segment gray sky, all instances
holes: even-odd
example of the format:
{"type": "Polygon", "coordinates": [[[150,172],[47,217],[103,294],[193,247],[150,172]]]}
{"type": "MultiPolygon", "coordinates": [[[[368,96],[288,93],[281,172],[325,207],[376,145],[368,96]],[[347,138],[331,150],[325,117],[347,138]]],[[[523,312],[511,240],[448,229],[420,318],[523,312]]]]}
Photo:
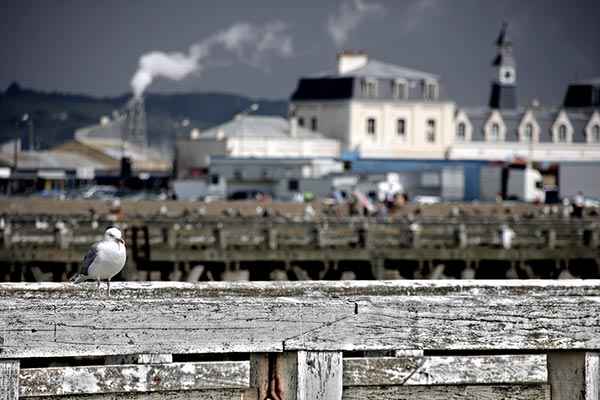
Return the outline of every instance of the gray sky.
{"type": "Polygon", "coordinates": [[[251,1],[157,0],[1,0],[0,5],[0,87],[3,91],[13,80],[28,88],[103,96],[119,95],[132,90],[131,79],[138,71],[140,56],[155,51],[143,68],[153,79],[147,90],[151,92],[195,92],[220,91],[260,98],[289,99],[299,77],[331,67],[338,49],[363,50],[374,59],[442,75],[449,97],[461,105],[487,105],[492,72],[490,65],[496,51],[495,41],[503,21],[508,22],[517,62],[518,99],[560,103],[569,81],[600,76],[600,0],[551,1],[547,0],[516,0],[494,1],[470,0],[351,0],[319,1],[255,0],[251,1]],[[169,63],[172,57],[188,67],[177,71],[177,80],[165,78],[160,66],[178,68],[169,63]]]}

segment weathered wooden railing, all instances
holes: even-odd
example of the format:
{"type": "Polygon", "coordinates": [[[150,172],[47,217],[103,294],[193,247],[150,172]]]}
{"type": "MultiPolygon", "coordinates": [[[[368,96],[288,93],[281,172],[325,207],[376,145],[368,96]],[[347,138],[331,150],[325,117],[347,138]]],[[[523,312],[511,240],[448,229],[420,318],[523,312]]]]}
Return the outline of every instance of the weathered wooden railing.
{"type": "Polygon", "coordinates": [[[598,400],[600,396],[600,281],[433,281],[307,282],[115,283],[111,299],[98,299],[94,283],[79,285],[10,283],[0,284],[0,399],[64,397],[87,399],[113,398],[176,399],[316,400],[355,399],[506,399],[598,400]]]}
{"type": "MultiPolygon", "coordinates": [[[[359,279],[381,279],[394,277],[403,262],[419,264],[403,274],[404,278],[420,278],[435,277],[434,266],[448,262],[460,262],[463,273],[454,272],[455,277],[498,278],[505,272],[490,273],[486,266],[479,269],[480,261],[499,261],[511,264],[512,275],[533,278],[555,278],[572,265],[585,263],[572,276],[587,278],[600,278],[600,225],[593,219],[578,221],[555,218],[536,221],[521,219],[509,222],[505,219],[475,218],[416,219],[411,221],[403,219],[361,218],[320,218],[311,220],[247,217],[241,219],[188,217],[178,220],[167,218],[121,222],[117,224],[124,231],[129,251],[129,271],[161,271],[161,280],[190,279],[191,271],[195,265],[218,264],[217,270],[210,273],[218,280],[222,270],[233,277],[240,269],[240,263],[247,263],[245,272],[249,272],[248,264],[260,263],[261,271],[250,280],[265,280],[273,270],[280,269],[297,280],[309,275],[303,263],[321,264],[313,267],[321,278],[335,279],[339,274],[338,262],[352,262],[359,270],[353,271],[359,279]],[[544,262],[550,266],[533,271],[530,260],[544,262]]],[[[76,221],[47,224],[15,217],[6,221],[1,235],[0,256],[0,280],[20,281],[23,276],[34,275],[29,280],[65,280],[76,271],[89,245],[101,238],[105,229],[115,223],[110,221],[76,221]]],[[[130,274],[127,279],[138,279],[130,274]]]]}

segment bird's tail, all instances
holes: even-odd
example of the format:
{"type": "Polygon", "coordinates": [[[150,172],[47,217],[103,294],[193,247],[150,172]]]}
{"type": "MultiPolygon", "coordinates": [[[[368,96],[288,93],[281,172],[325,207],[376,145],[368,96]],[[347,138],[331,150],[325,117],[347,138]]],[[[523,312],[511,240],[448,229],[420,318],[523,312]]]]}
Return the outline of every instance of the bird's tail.
{"type": "Polygon", "coordinates": [[[88,279],[88,277],[84,275],[79,275],[75,277],[73,281],[74,281],[74,284],[77,284],[83,282],[88,279]]]}

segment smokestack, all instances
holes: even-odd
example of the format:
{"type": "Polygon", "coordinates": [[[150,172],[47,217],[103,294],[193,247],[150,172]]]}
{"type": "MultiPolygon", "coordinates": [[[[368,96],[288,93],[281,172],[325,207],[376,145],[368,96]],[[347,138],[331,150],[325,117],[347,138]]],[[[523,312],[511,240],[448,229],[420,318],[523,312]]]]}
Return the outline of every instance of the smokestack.
{"type": "Polygon", "coordinates": [[[364,51],[359,51],[355,52],[347,50],[343,50],[337,53],[338,65],[338,74],[344,74],[350,71],[354,70],[363,66],[368,62],[368,57],[364,51]]]}
{"type": "Polygon", "coordinates": [[[296,138],[297,136],[298,126],[298,122],[296,114],[296,110],[295,106],[290,106],[289,111],[289,123],[290,137],[292,138],[296,138]]]}

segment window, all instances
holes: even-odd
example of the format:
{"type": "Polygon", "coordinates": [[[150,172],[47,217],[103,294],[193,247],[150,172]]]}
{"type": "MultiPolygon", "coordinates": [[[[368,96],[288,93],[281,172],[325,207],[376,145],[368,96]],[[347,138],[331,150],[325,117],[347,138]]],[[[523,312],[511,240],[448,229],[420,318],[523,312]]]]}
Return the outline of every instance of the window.
{"type": "Polygon", "coordinates": [[[559,124],[558,135],[558,142],[562,143],[566,143],[567,141],[567,128],[565,124],[561,124],[560,126],[559,124]]]}
{"type": "Polygon", "coordinates": [[[524,141],[528,142],[532,142],[533,140],[533,127],[531,123],[527,123],[525,126],[523,136],[524,141]]]}
{"type": "Polygon", "coordinates": [[[373,118],[368,118],[367,121],[366,129],[368,134],[371,135],[375,135],[376,128],[375,119],[373,118]]]}
{"type": "Polygon", "coordinates": [[[237,168],[234,171],[234,180],[243,180],[245,177],[245,172],[243,169],[237,168]]]}
{"type": "Polygon", "coordinates": [[[427,100],[436,100],[438,96],[437,85],[435,82],[425,81],[423,83],[423,98],[427,100]]]}
{"type": "Polygon", "coordinates": [[[289,179],[288,182],[288,190],[291,191],[298,191],[299,189],[299,183],[298,179],[289,179]]]}
{"type": "Polygon", "coordinates": [[[408,89],[407,82],[403,80],[396,80],[392,82],[392,92],[395,99],[407,99],[408,97],[408,89]]]}
{"type": "Polygon", "coordinates": [[[398,136],[402,138],[405,136],[405,132],[406,126],[405,119],[401,119],[403,118],[397,120],[397,129],[396,131],[398,136]]]}
{"type": "Polygon", "coordinates": [[[591,141],[595,143],[600,143],[600,125],[596,124],[597,125],[593,125],[591,129],[591,141]]]}
{"type": "Polygon", "coordinates": [[[272,179],[273,176],[272,171],[271,169],[267,168],[263,168],[261,171],[261,175],[262,179],[272,179]]]}
{"type": "Polygon", "coordinates": [[[464,141],[466,138],[466,126],[464,122],[459,122],[457,126],[456,137],[459,141],[464,141]]]}
{"type": "Polygon", "coordinates": [[[212,175],[211,176],[211,184],[219,184],[219,175],[214,174],[212,175]]]}
{"type": "Polygon", "coordinates": [[[376,98],[377,96],[377,81],[373,79],[364,79],[361,83],[361,87],[362,93],[365,97],[370,98],[376,98]]]}
{"type": "Polygon", "coordinates": [[[427,119],[426,132],[426,138],[428,142],[435,142],[435,121],[431,119],[429,119],[428,121],[427,119]]]}
{"type": "Polygon", "coordinates": [[[304,126],[305,124],[305,122],[304,117],[298,117],[298,125],[300,126],[304,126]]]}
{"type": "Polygon", "coordinates": [[[497,123],[493,123],[491,127],[490,140],[495,142],[499,141],[500,137],[499,132],[499,126],[497,123]]]}
{"type": "Polygon", "coordinates": [[[316,117],[312,117],[311,120],[311,130],[316,131],[317,129],[317,119],[316,117]]]}

